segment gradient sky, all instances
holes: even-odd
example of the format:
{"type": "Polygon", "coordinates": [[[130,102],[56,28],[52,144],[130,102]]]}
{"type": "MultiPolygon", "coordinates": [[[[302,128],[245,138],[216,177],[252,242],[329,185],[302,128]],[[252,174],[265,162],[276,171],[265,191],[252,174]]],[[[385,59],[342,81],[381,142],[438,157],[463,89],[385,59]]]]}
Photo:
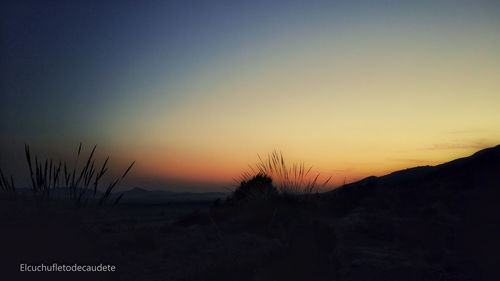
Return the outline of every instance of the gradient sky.
{"type": "Polygon", "coordinates": [[[0,165],[8,172],[18,175],[23,168],[23,143],[27,143],[49,155],[65,157],[82,141],[86,144],[98,144],[100,155],[109,154],[119,169],[134,159],[138,161],[129,184],[176,189],[183,182],[229,182],[257,160],[257,153],[264,155],[274,149],[280,149],[290,161],[304,161],[326,175],[332,175],[336,184],[414,166],[439,164],[500,142],[500,2],[494,1],[27,1],[18,0],[1,4],[1,120],[0,165]]]}

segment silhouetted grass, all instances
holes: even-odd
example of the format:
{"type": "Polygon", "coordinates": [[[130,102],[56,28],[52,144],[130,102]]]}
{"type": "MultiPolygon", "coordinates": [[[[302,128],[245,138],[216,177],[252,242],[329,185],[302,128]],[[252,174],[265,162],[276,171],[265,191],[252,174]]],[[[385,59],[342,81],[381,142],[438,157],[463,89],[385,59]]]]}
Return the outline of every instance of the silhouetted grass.
{"type": "MultiPolygon", "coordinates": [[[[82,142],[78,147],[75,159],[72,168],[65,162],[59,161],[56,165],[51,158],[41,162],[36,155],[32,158],[29,146],[25,144],[25,152],[29,170],[33,193],[39,198],[49,199],[51,191],[62,184],[68,191],[69,195],[74,201],[77,206],[83,206],[87,204],[90,198],[89,193],[92,192],[92,199],[95,199],[100,182],[108,170],[109,157],[108,156],[98,170],[95,157],[96,144],[92,149],[83,166],[79,169],[79,163],[82,152],[82,142]],[[63,179],[59,178],[63,173],[63,179]]],[[[98,201],[99,206],[104,205],[110,198],[113,190],[125,177],[134,165],[135,160],[120,177],[110,183],[98,201]]],[[[117,204],[121,200],[123,193],[115,199],[113,204],[117,204]]]]}
{"type": "Polygon", "coordinates": [[[9,177],[6,177],[3,172],[1,168],[0,170],[0,191],[10,194],[11,194],[15,195],[16,191],[16,190],[13,178],[11,175],[9,181],[9,177]]]}
{"type": "MultiPolygon", "coordinates": [[[[99,205],[103,205],[110,197],[110,195],[112,191],[118,183],[122,181],[131,169],[135,163],[135,161],[130,164],[130,165],[125,171],[122,176],[118,178],[113,182],[109,184],[105,192],[99,201],[99,205]]],[[[117,204],[121,198],[122,198],[123,194],[121,194],[115,199],[114,204],[117,204]]]]}
{"type": "Polygon", "coordinates": [[[319,189],[326,187],[331,179],[331,176],[325,180],[320,182],[320,173],[313,174],[312,171],[313,166],[306,166],[305,162],[293,163],[288,163],[281,152],[275,150],[271,153],[265,159],[258,155],[259,161],[254,166],[250,166],[250,172],[244,172],[240,178],[240,182],[244,182],[248,181],[257,175],[265,175],[271,178],[276,187],[281,194],[309,194],[319,192],[319,189]]]}
{"type": "Polygon", "coordinates": [[[32,187],[34,194],[41,197],[50,198],[50,191],[55,188],[58,182],[61,169],[61,161],[58,162],[57,169],[52,159],[47,159],[44,161],[39,161],[37,156],[34,157],[34,168],[33,165],[30,150],[28,145],[25,145],[25,150],[26,158],[29,168],[30,174],[30,178],[32,183],[32,187]]]}

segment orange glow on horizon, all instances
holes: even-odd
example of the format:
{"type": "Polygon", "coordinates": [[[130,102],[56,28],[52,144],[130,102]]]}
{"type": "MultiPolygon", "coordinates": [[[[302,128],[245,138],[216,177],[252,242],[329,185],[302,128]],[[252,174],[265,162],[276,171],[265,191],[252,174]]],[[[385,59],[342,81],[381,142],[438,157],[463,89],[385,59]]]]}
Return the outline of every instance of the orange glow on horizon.
{"type": "MultiPolygon", "coordinates": [[[[360,158],[359,161],[344,161],[343,159],[313,158],[307,159],[306,166],[313,166],[311,177],[321,173],[320,181],[332,176],[329,186],[336,186],[357,181],[369,176],[381,176],[394,171],[417,166],[436,165],[462,157],[468,156],[480,149],[495,144],[483,145],[460,146],[456,145],[435,145],[421,150],[417,149],[413,154],[420,155],[420,158],[405,158],[403,150],[389,154],[382,151],[380,155],[373,158],[360,158]]],[[[157,151],[148,155],[143,152],[135,155],[138,161],[134,171],[135,177],[144,178],[151,178],[162,180],[233,183],[241,176],[243,172],[250,171],[249,165],[255,164],[258,159],[256,154],[249,153],[252,157],[246,157],[242,156],[231,158],[229,154],[225,157],[209,154],[209,155],[181,154],[178,150],[170,153],[157,151]]],[[[287,154],[283,154],[288,164],[301,162],[299,158],[295,157],[287,158],[287,154]]],[[[353,154],[352,160],[358,160],[353,154]]]]}

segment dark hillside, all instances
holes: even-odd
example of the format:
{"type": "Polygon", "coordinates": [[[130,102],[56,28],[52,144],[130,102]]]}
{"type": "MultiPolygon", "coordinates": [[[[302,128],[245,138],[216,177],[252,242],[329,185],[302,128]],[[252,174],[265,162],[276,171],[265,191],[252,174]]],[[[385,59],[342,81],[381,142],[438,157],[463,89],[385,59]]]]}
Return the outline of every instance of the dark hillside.
{"type": "Polygon", "coordinates": [[[419,260],[418,255],[422,255],[422,262],[431,268],[435,266],[443,280],[497,280],[500,248],[498,238],[500,231],[500,208],[498,202],[500,198],[500,145],[477,152],[471,156],[435,166],[418,167],[395,172],[381,177],[370,177],[358,182],[344,186],[328,194],[332,201],[332,207],[340,217],[341,235],[350,246],[345,245],[347,252],[364,265],[362,271],[371,272],[370,267],[376,267],[375,262],[389,262],[390,259],[380,258],[371,259],[373,253],[368,252],[378,249],[381,254],[389,249],[406,257],[419,260]],[[361,250],[365,246],[368,250],[361,250]]]}

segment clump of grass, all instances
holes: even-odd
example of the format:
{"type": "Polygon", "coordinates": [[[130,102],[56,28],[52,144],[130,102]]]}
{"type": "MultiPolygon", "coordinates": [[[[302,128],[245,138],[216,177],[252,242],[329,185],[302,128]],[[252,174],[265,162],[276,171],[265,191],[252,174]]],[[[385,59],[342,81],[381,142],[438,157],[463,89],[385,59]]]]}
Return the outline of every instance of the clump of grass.
{"type": "Polygon", "coordinates": [[[11,175],[10,178],[5,176],[1,168],[0,170],[0,191],[4,192],[8,194],[12,194],[14,195],[16,194],[16,190],[13,178],[11,175]]]}
{"type": "MultiPolygon", "coordinates": [[[[49,199],[51,190],[53,190],[59,185],[64,184],[63,188],[67,189],[70,196],[78,206],[83,206],[87,204],[90,198],[89,194],[92,192],[92,199],[96,199],[99,184],[108,170],[108,164],[109,158],[108,156],[99,169],[94,156],[97,146],[93,147],[84,165],[80,168],[78,168],[82,152],[82,142],[78,147],[76,157],[72,168],[65,162],[59,161],[57,165],[51,158],[44,161],[39,161],[37,156],[34,157],[34,162],[28,145],[25,145],[25,152],[32,184],[32,190],[37,197],[42,198],[49,199]],[[63,173],[63,179],[59,178],[63,173]]],[[[123,175],[110,183],[101,197],[97,202],[99,206],[104,205],[110,198],[113,190],[125,177],[135,164],[135,160],[126,170],[123,175]]],[[[123,194],[114,199],[114,205],[119,202],[123,194]]]]}
{"type": "Polygon", "coordinates": [[[58,162],[57,169],[52,159],[47,159],[44,161],[39,161],[37,156],[34,157],[34,164],[32,161],[30,150],[28,145],[25,145],[25,151],[27,162],[29,167],[30,177],[32,184],[32,189],[35,195],[41,197],[50,198],[50,191],[55,188],[58,182],[61,169],[61,161],[58,162]]]}
{"type": "Polygon", "coordinates": [[[270,177],[278,190],[282,194],[310,194],[319,192],[320,189],[326,187],[332,178],[330,175],[325,181],[320,181],[320,173],[312,173],[313,166],[307,166],[304,162],[294,163],[287,163],[281,151],[274,150],[273,152],[267,155],[267,158],[263,158],[258,154],[259,161],[254,166],[250,166],[250,171],[243,173],[240,178],[240,182],[245,182],[260,174],[270,177]]]}

